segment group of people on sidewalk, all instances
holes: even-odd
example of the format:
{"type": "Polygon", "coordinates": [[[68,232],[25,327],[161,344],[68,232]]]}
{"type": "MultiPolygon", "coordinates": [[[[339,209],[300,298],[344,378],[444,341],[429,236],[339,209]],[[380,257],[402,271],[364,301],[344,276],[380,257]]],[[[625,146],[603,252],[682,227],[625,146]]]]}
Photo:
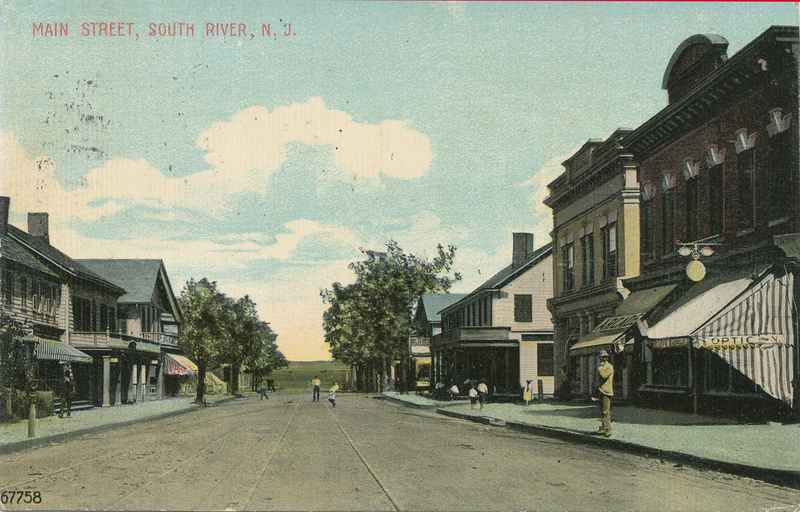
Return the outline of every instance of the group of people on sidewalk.
{"type": "MultiPolygon", "coordinates": [[[[321,381],[316,374],[311,382],[312,401],[317,402],[320,400],[320,395],[321,381]]],[[[328,400],[332,405],[335,409],[336,403],[336,392],[338,391],[339,387],[338,383],[334,381],[333,386],[329,390],[328,396],[328,400]]]]}

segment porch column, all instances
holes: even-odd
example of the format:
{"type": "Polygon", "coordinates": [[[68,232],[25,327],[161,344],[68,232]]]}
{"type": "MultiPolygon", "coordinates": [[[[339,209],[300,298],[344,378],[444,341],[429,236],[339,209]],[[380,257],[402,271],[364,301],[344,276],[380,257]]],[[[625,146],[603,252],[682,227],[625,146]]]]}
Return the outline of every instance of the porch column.
{"type": "Polygon", "coordinates": [[[150,368],[149,361],[144,364],[140,364],[140,378],[139,382],[140,392],[140,398],[143,403],[149,401],[149,366],[150,368]]]}
{"type": "Polygon", "coordinates": [[[156,399],[161,401],[164,397],[163,392],[164,364],[163,364],[162,360],[159,360],[159,363],[156,368],[157,381],[156,388],[156,399]]]}
{"type": "Polygon", "coordinates": [[[138,385],[136,384],[138,375],[138,369],[139,363],[137,362],[132,363],[131,377],[128,389],[128,401],[138,402],[137,391],[138,393],[138,385]]]}
{"type": "Polygon", "coordinates": [[[121,398],[122,376],[122,367],[121,358],[118,358],[118,361],[115,365],[115,374],[116,380],[114,396],[114,406],[121,405],[121,398]]]}
{"type": "Polygon", "coordinates": [[[110,407],[110,356],[102,356],[103,362],[102,398],[102,407],[110,407]]]}

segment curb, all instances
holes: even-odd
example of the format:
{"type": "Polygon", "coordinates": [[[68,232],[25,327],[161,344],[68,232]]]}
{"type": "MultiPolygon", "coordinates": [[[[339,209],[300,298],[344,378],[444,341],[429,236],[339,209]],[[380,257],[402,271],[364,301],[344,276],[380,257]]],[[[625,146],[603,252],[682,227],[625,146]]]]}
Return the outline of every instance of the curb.
{"type": "Polygon", "coordinates": [[[486,425],[501,426],[510,429],[587,445],[672,461],[696,468],[745,477],[789,488],[800,489],[800,471],[762,468],[745,464],[716,460],[679,452],[649,447],[613,438],[603,438],[581,431],[502,420],[485,416],[477,416],[438,408],[436,412],[445,416],[462,419],[486,425]]]}
{"type": "MultiPolygon", "coordinates": [[[[192,403],[185,408],[125,421],[108,423],[72,431],[8,443],[0,446],[0,455],[5,455],[32,448],[36,448],[64,441],[83,436],[101,433],[142,423],[159,420],[192,412],[199,410],[201,408],[192,403]]],[[[207,404],[206,407],[211,407],[234,400],[234,397],[226,397],[207,404]]]]}

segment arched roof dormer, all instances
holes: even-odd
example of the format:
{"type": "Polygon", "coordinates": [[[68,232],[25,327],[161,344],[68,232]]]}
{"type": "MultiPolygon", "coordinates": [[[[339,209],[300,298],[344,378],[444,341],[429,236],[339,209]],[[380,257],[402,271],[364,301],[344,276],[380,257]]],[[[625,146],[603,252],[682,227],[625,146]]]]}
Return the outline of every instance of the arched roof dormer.
{"type": "Polygon", "coordinates": [[[664,74],[661,88],[667,90],[669,103],[676,101],[709,76],[728,59],[727,53],[728,41],[724,38],[715,34],[698,34],[688,38],[681,43],[673,54],[664,74]]]}

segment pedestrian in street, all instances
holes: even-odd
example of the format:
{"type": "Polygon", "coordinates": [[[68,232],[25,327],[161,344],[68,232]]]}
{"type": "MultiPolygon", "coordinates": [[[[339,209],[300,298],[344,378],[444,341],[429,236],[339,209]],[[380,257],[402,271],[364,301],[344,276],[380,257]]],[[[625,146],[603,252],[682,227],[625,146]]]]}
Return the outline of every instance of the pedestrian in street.
{"type": "Polygon", "coordinates": [[[523,393],[523,399],[525,400],[526,406],[527,406],[532,399],[532,396],[533,392],[531,382],[532,384],[532,380],[527,380],[526,382],[526,386],[523,393]]]}
{"type": "Polygon", "coordinates": [[[264,398],[269,399],[269,398],[266,393],[267,389],[263,381],[262,381],[259,386],[258,391],[260,398],[260,400],[263,400],[264,398]]]}
{"type": "Polygon", "coordinates": [[[602,350],[599,356],[600,362],[597,369],[596,380],[600,403],[600,407],[601,425],[598,434],[610,437],[612,428],[611,419],[611,398],[613,395],[613,382],[614,368],[609,362],[609,356],[606,350],[602,350]]]}
{"type": "Polygon", "coordinates": [[[329,393],[328,400],[332,405],[333,408],[337,407],[336,406],[336,392],[339,388],[339,387],[338,383],[334,382],[333,386],[329,389],[329,393]]]}
{"type": "Polygon", "coordinates": [[[317,375],[315,375],[311,383],[312,387],[312,401],[319,401],[320,397],[320,392],[321,382],[317,375]]]}
{"type": "Polygon", "coordinates": [[[459,391],[458,387],[455,383],[449,390],[450,401],[451,400],[455,400],[458,395],[459,395],[459,391]]]}
{"type": "Polygon", "coordinates": [[[488,387],[485,383],[485,381],[481,381],[477,387],[479,404],[479,408],[482,409],[488,398],[488,387]]]}
{"type": "Polygon", "coordinates": [[[71,414],[71,404],[75,389],[74,379],[73,378],[70,370],[66,370],[64,374],[64,378],[61,383],[59,390],[61,403],[60,408],[59,418],[63,417],[65,413],[68,418],[71,414]]]}
{"type": "Polygon", "coordinates": [[[478,392],[476,386],[473,384],[469,391],[469,396],[471,409],[474,409],[479,400],[478,397],[478,392]]]}

